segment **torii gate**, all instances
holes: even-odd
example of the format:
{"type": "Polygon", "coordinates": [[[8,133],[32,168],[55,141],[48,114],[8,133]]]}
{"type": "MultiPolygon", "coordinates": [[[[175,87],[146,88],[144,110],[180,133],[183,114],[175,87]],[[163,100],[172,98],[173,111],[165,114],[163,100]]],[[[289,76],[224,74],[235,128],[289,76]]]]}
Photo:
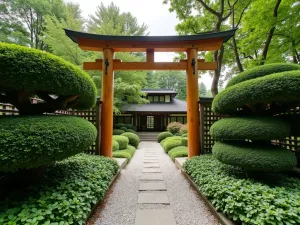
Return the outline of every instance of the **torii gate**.
{"type": "Polygon", "coordinates": [[[215,70],[217,66],[216,62],[204,62],[204,60],[198,59],[198,51],[209,51],[221,49],[223,43],[227,41],[234,35],[235,30],[231,30],[222,32],[214,32],[185,36],[120,36],[100,35],[74,31],[65,29],[66,35],[78,44],[81,49],[92,51],[99,51],[103,52],[103,59],[98,59],[94,62],[85,62],[83,66],[84,70],[102,70],[102,91],[101,130],[101,143],[100,154],[107,157],[112,157],[113,112],[113,97],[114,71],[121,70],[187,70],[187,113],[188,135],[188,156],[189,158],[200,154],[199,120],[198,89],[198,70],[215,70]],[[176,62],[154,62],[154,52],[187,52],[187,59],[176,62]],[[122,62],[118,59],[114,59],[114,52],[146,52],[146,62],[122,62]]]}

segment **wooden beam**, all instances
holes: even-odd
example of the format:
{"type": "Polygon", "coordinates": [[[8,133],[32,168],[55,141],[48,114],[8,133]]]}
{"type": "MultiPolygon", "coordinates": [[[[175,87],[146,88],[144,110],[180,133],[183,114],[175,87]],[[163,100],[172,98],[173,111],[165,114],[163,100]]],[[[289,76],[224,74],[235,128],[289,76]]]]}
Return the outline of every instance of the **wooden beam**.
{"type": "Polygon", "coordinates": [[[146,54],[146,62],[154,62],[154,49],[147,49],[146,54]]]}
{"type": "Polygon", "coordinates": [[[217,68],[217,63],[215,62],[199,62],[197,63],[198,65],[198,70],[216,70],[217,68]]]}
{"type": "MultiPolygon", "coordinates": [[[[205,59],[197,59],[197,62],[205,62],[205,59]]],[[[189,60],[185,59],[180,59],[180,62],[187,62],[189,60]]]]}

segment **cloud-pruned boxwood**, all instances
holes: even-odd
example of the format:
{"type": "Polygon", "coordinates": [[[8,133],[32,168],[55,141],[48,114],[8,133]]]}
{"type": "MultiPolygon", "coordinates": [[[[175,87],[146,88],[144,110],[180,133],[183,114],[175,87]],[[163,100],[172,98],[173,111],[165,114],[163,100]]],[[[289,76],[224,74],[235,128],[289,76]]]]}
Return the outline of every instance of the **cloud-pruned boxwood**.
{"type": "Polygon", "coordinates": [[[254,79],[260,77],[261,77],[275,73],[278,73],[286,71],[296,70],[300,70],[300,65],[295,64],[279,63],[275,63],[273,64],[268,64],[252,68],[240,73],[236,76],[231,79],[226,86],[226,88],[242,82],[247,80],[254,79]]]}
{"type": "Polygon", "coordinates": [[[172,133],[165,131],[167,132],[162,132],[158,134],[157,139],[157,140],[159,143],[163,140],[168,137],[172,137],[174,135],[172,133]]]}
{"type": "Polygon", "coordinates": [[[7,116],[0,118],[0,171],[15,171],[19,169],[24,169],[33,168],[49,164],[53,161],[60,160],[65,158],[87,150],[92,145],[96,138],[97,132],[95,126],[88,121],[78,117],[42,115],[40,116],[32,116],[28,117],[24,116],[7,116]]]}
{"type": "Polygon", "coordinates": [[[259,103],[283,102],[283,103],[295,101],[299,99],[298,93],[300,93],[300,70],[293,70],[280,73],[273,74],[258,78],[242,82],[227,88],[216,96],[212,104],[212,110],[216,113],[228,113],[235,112],[237,108],[242,107],[246,105],[251,105],[259,103]]]}
{"type": "Polygon", "coordinates": [[[134,146],[128,145],[126,149],[121,150],[113,152],[113,157],[116,158],[127,158],[128,160],[132,160],[131,159],[135,152],[136,148],[134,146]]]}
{"type": "Polygon", "coordinates": [[[113,140],[112,145],[113,150],[112,148],[113,151],[118,151],[119,149],[119,143],[115,140],[113,140]]]}
{"type": "Polygon", "coordinates": [[[162,148],[163,146],[164,151],[168,153],[168,151],[169,151],[173,148],[180,146],[181,146],[181,137],[179,136],[173,136],[175,137],[170,137],[164,140],[167,140],[164,142],[162,148]]]}
{"type": "MultiPolygon", "coordinates": [[[[3,93],[7,93],[6,98],[8,99],[11,94],[23,92],[29,94],[28,97],[36,95],[48,102],[49,94],[64,97],[77,96],[77,98],[68,101],[68,102],[63,108],[59,103],[57,109],[69,108],[71,107],[77,109],[88,109],[93,107],[96,102],[97,90],[95,85],[90,76],[78,67],[54,55],[38,50],[12,44],[0,43],[0,66],[1,70],[0,77],[0,91],[3,93]]],[[[14,104],[18,109],[22,111],[19,105],[14,104]]],[[[59,98],[57,99],[51,101],[55,102],[59,100],[59,98]]],[[[9,100],[5,102],[11,103],[9,100]]],[[[23,110],[28,110],[28,107],[23,110]]],[[[36,108],[37,106],[32,107],[36,108]]]]}
{"type": "Polygon", "coordinates": [[[247,139],[256,140],[280,140],[290,135],[291,127],[289,123],[276,117],[236,117],[234,118],[224,118],[216,122],[211,126],[210,131],[210,135],[214,138],[220,140],[243,140],[247,139]]]}
{"type": "Polygon", "coordinates": [[[79,154],[59,162],[54,163],[46,168],[42,183],[33,185],[25,190],[21,187],[17,187],[8,194],[5,200],[0,200],[0,224],[59,224],[69,224],[80,225],[85,224],[93,206],[99,201],[103,200],[113,176],[117,173],[119,167],[116,161],[108,158],[83,154],[79,154]]]}
{"type": "Polygon", "coordinates": [[[185,146],[177,146],[179,147],[172,148],[168,153],[168,154],[174,162],[175,158],[180,157],[187,157],[188,155],[188,148],[185,146]]]}
{"type": "Polygon", "coordinates": [[[214,144],[212,151],[213,155],[221,162],[227,164],[243,168],[247,170],[260,171],[268,171],[272,172],[283,171],[287,171],[292,169],[296,166],[297,162],[296,158],[294,153],[282,147],[276,146],[259,144],[244,142],[223,142],[219,141],[214,144]]]}
{"type": "Polygon", "coordinates": [[[120,134],[125,133],[125,131],[120,129],[114,129],[113,131],[113,135],[122,135],[120,134]]]}
{"type": "Polygon", "coordinates": [[[287,224],[300,224],[300,214],[299,210],[300,206],[300,180],[288,177],[280,174],[276,174],[276,185],[263,182],[251,179],[247,179],[246,174],[234,167],[220,163],[210,155],[204,155],[199,157],[194,157],[186,162],[183,166],[186,172],[196,184],[199,189],[211,202],[217,210],[224,213],[229,218],[237,222],[237,224],[249,225],[258,224],[272,225],[287,224]]]}
{"type": "Polygon", "coordinates": [[[129,144],[137,148],[140,142],[139,136],[133,133],[129,132],[124,132],[126,133],[121,134],[121,136],[124,136],[128,138],[129,140],[129,144]]]}
{"type": "Polygon", "coordinates": [[[114,124],[114,128],[116,129],[120,129],[121,127],[125,127],[125,124],[123,123],[117,123],[119,124],[114,124]]]}
{"type": "Polygon", "coordinates": [[[113,140],[117,141],[119,145],[119,149],[122,150],[122,149],[126,149],[129,143],[129,141],[128,137],[119,135],[113,135],[113,140]]]}
{"type": "Polygon", "coordinates": [[[186,137],[182,137],[181,141],[181,145],[184,146],[188,147],[188,138],[186,137]]]}
{"type": "Polygon", "coordinates": [[[136,134],[138,133],[134,130],[132,129],[126,129],[126,132],[128,132],[136,134]]]}

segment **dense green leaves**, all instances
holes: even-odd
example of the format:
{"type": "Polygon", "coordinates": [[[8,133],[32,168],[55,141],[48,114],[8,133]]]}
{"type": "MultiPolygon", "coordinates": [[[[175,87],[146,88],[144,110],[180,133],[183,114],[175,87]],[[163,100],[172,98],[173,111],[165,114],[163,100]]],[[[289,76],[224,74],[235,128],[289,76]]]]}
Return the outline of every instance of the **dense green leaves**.
{"type": "Polygon", "coordinates": [[[185,146],[177,146],[179,147],[172,148],[168,153],[168,154],[174,162],[175,158],[180,157],[187,157],[188,155],[188,148],[185,146]]]}
{"type": "Polygon", "coordinates": [[[177,136],[172,136],[174,137],[169,137],[163,140],[161,143],[164,150],[166,152],[170,151],[171,149],[176,147],[181,146],[181,137],[177,136]]]}
{"type": "Polygon", "coordinates": [[[158,134],[157,139],[159,143],[163,140],[168,137],[172,137],[174,135],[172,133],[168,132],[162,132],[158,134]]]}
{"type": "Polygon", "coordinates": [[[300,183],[299,179],[291,178],[278,174],[274,177],[277,182],[269,184],[262,182],[267,179],[262,179],[263,181],[255,181],[251,179],[247,179],[243,173],[238,169],[221,163],[208,154],[206,156],[194,157],[184,164],[184,168],[187,173],[194,181],[200,190],[212,203],[218,210],[224,213],[230,218],[239,223],[246,225],[262,224],[269,225],[300,224],[300,183]]]}
{"type": "Polygon", "coordinates": [[[128,145],[126,149],[124,149],[117,151],[113,152],[113,157],[116,158],[127,158],[128,160],[132,160],[131,159],[133,156],[135,152],[136,148],[134,146],[128,145]]]}
{"type": "Polygon", "coordinates": [[[129,144],[135,147],[136,148],[137,148],[140,142],[140,139],[138,135],[134,133],[130,132],[124,132],[126,133],[122,133],[121,136],[124,136],[128,138],[129,140],[129,144]]]}
{"type": "Polygon", "coordinates": [[[113,147],[112,151],[118,151],[119,149],[119,143],[117,141],[113,140],[112,145],[112,149],[113,147]]]}
{"type": "Polygon", "coordinates": [[[122,150],[122,149],[126,149],[129,143],[129,138],[125,136],[117,135],[113,135],[113,140],[117,141],[119,145],[119,149],[122,150]]]}
{"type": "Polygon", "coordinates": [[[37,167],[49,164],[54,161],[61,160],[65,158],[87,150],[93,143],[95,141],[97,132],[95,126],[86,120],[78,117],[64,116],[50,116],[44,115],[42,116],[30,116],[25,117],[17,116],[7,116],[0,119],[0,171],[15,171],[19,169],[37,167]]]}

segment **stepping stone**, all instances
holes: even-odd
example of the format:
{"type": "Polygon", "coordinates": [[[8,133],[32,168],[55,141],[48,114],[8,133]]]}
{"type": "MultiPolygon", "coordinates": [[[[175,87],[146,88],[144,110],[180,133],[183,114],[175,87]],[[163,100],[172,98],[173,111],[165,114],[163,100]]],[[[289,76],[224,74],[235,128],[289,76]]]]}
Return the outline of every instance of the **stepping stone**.
{"type": "Polygon", "coordinates": [[[161,172],[160,168],[144,168],[142,171],[142,173],[161,173],[161,172]]]}
{"type": "Polygon", "coordinates": [[[144,168],[159,168],[160,167],[159,163],[146,163],[145,165],[144,163],[144,168]]]}
{"type": "Polygon", "coordinates": [[[155,156],[156,157],[150,157],[146,156],[145,155],[144,160],[157,160],[159,159],[155,156]]]}
{"type": "Polygon", "coordinates": [[[157,160],[144,160],[144,163],[159,163],[159,161],[157,160]]]}
{"type": "Polygon", "coordinates": [[[139,190],[140,191],[163,191],[167,190],[164,182],[146,182],[148,183],[143,182],[145,183],[140,183],[139,190]]]}
{"type": "Polygon", "coordinates": [[[158,192],[139,192],[138,197],[138,203],[141,204],[170,204],[169,201],[167,193],[167,191],[160,191],[158,192]]]}
{"type": "Polygon", "coordinates": [[[155,210],[138,210],[136,214],[135,225],[176,225],[175,218],[174,220],[174,215],[171,209],[162,209],[158,210],[154,209],[155,210]]]}
{"type": "Polygon", "coordinates": [[[160,181],[164,180],[163,177],[164,176],[160,173],[143,173],[141,177],[141,180],[152,180],[150,181],[158,180],[162,180],[160,181]]]}

